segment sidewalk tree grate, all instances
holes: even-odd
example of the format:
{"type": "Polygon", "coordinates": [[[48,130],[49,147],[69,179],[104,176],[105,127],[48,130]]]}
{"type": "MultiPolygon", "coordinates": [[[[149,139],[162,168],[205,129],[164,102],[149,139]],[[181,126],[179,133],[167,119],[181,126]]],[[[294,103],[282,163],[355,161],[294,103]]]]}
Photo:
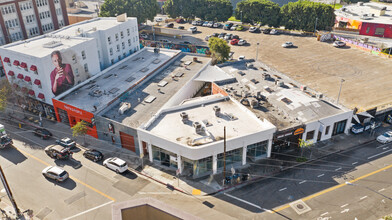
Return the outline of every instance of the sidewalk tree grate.
{"type": "Polygon", "coordinates": [[[300,215],[305,213],[312,210],[311,209],[308,205],[307,206],[305,202],[301,200],[298,200],[289,204],[297,213],[298,214],[300,215]]]}

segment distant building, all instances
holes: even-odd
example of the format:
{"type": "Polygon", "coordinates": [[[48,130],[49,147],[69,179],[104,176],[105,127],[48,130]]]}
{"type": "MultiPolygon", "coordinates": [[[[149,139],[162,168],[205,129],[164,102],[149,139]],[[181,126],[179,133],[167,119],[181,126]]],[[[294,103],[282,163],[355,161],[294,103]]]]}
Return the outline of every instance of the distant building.
{"type": "Polygon", "coordinates": [[[346,28],[351,29],[358,30],[360,35],[375,36],[377,37],[392,38],[392,21],[390,18],[392,15],[392,6],[387,5],[373,2],[366,3],[358,2],[357,4],[353,4],[345,6],[339,10],[335,10],[336,20],[335,27],[346,28]]]}

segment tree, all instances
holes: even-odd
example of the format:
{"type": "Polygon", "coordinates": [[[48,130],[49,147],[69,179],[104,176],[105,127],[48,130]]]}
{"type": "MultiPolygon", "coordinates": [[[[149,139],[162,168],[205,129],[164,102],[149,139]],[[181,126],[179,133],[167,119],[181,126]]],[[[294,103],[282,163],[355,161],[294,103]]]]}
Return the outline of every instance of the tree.
{"type": "Polygon", "coordinates": [[[315,25],[318,30],[330,30],[334,24],[335,18],[334,10],[331,6],[326,4],[306,1],[300,1],[296,2],[290,2],[282,7],[280,11],[281,13],[281,25],[288,29],[293,29],[306,31],[313,32],[315,28],[315,25]]]}
{"type": "Polygon", "coordinates": [[[89,130],[87,123],[84,121],[80,121],[76,123],[71,129],[72,129],[73,137],[76,137],[81,135],[84,136],[84,144],[86,143],[85,138],[85,136],[89,130]]]}
{"type": "Polygon", "coordinates": [[[7,106],[8,100],[10,97],[11,91],[11,87],[8,81],[9,80],[2,80],[0,83],[0,111],[4,111],[5,110],[7,106]]]}
{"type": "Polygon", "coordinates": [[[217,21],[221,22],[226,21],[232,16],[233,10],[231,3],[229,0],[204,0],[204,2],[201,2],[197,11],[199,13],[195,14],[200,18],[204,20],[217,21]]]}
{"type": "Polygon", "coordinates": [[[268,0],[246,0],[238,3],[235,11],[235,15],[236,19],[241,19],[241,16],[243,22],[255,24],[255,23],[259,23],[262,25],[267,25],[275,27],[279,27],[280,13],[280,8],[278,4],[268,0]]]}
{"type": "Polygon", "coordinates": [[[194,19],[196,15],[196,12],[201,1],[205,1],[203,0],[167,0],[164,4],[163,9],[164,7],[165,12],[172,18],[182,17],[185,18],[190,19],[194,19]]]}
{"type": "Polygon", "coordinates": [[[213,58],[217,59],[217,61],[222,62],[228,60],[230,51],[230,47],[225,40],[214,37],[213,37],[209,39],[208,45],[213,56],[213,58]]]}
{"type": "Polygon", "coordinates": [[[127,16],[132,17],[137,17],[139,23],[143,23],[148,20],[152,20],[156,16],[159,11],[159,7],[156,0],[105,0],[104,4],[101,7],[100,17],[113,17],[127,12],[127,16]]]}

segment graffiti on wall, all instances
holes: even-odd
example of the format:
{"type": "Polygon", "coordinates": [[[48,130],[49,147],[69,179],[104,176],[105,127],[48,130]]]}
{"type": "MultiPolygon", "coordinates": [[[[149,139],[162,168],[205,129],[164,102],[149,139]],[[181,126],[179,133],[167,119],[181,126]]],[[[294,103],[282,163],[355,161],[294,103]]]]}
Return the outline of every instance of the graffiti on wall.
{"type": "Polygon", "coordinates": [[[374,46],[368,45],[364,43],[359,42],[354,40],[349,39],[334,35],[337,40],[343,41],[349,44],[354,45],[360,48],[362,48],[366,50],[371,51],[373,53],[377,54],[381,52],[381,49],[374,46]]]}
{"type": "Polygon", "coordinates": [[[195,53],[207,55],[211,55],[211,53],[209,49],[209,47],[200,46],[188,44],[178,44],[170,43],[160,42],[145,40],[141,40],[141,48],[144,47],[157,47],[161,48],[177,50],[181,50],[182,52],[195,53]]]}

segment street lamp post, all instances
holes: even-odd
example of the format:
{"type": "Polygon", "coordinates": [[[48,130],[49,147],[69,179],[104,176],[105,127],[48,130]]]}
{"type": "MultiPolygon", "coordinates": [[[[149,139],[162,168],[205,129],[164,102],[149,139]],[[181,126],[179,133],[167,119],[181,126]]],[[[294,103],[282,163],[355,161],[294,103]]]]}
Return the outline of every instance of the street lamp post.
{"type": "Polygon", "coordinates": [[[346,81],[343,79],[341,79],[340,87],[337,99],[337,103],[336,101],[337,105],[339,102],[339,100],[341,92],[342,87],[342,83],[346,81]]]}
{"type": "Polygon", "coordinates": [[[314,32],[315,34],[316,32],[317,24],[318,18],[316,17],[315,25],[314,32]]]}
{"type": "Polygon", "coordinates": [[[241,15],[241,24],[242,22],[242,15],[243,11],[240,11],[241,15]]]}
{"type": "Polygon", "coordinates": [[[259,43],[257,43],[256,52],[256,57],[255,61],[257,61],[258,57],[258,49],[259,43]]]}

